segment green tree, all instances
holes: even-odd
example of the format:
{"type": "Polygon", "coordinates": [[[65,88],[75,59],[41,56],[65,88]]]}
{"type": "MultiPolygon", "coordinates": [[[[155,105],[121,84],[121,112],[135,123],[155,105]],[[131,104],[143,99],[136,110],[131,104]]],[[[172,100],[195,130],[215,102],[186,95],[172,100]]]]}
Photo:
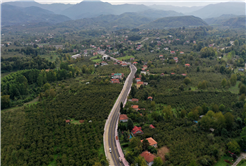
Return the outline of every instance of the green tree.
{"type": "Polygon", "coordinates": [[[232,113],[228,112],[223,116],[225,117],[225,121],[227,129],[228,129],[232,128],[234,121],[234,115],[233,117],[232,113]]]}
{"type": "Polygon", "coordinates": [[[225,78],[224,78],[221,83],[221,85],[224,89],[226,86],[227,82],[225,78]]]}
{"type": "Polygon", "coordinates": [[[44,87],[44,91],[45,91],[49,89],[50,89],[51,85],[49,83],[45,83],[43,87],[44,87]]]}
{"type": "Polygon", "coordinates": [[[199,125],[206,130],[207,130],[212,127],[213,127],[213,121],[211,117],[204,115],[206,116],[203,116],[199,122],[199,125]]]}
{"type": "Polygon", "coordinates": [[[239,94],[245,94],[246,92],[246,86],[242,84],[240,87],[239,92],[239,94]]]}
{"type": "Polygon", "coordinates": [[[163,164],[163,162],[161,158],[160,157],[156,157],[154,160],[153,166],[162,166],[163,164]]]}
{"type": "Polygon", "coordinates": [[[168,120],[173,118],[173,114],[172,109],[170,105],[169,105],[165,107],[162,111],[164,115],[164,117],[167,121],[168,120]]]}
{"type": "Polygon", "coordinates": [[[228,150],[234,153],[239,154],[240,152],[240,147],[236,141],[234,140],[230,141],[228,144],[227,142],[227,146],[228,150]]]}
{"type": "Polygon", "coordinates": [[[181,115],[180,113],[182,119],[183,118],[185,117],[187,112],[185,110],[181,110],[181,115]]]}
{"type": "Polygon", "coordinates": [[[191,83],[191,79],[188,77],[187,76],[184,80],[184,82],[187,86],[187,84],[191,83]]]}
{"type": "Polygon", "coordinates": [[[245,94],[241,94],[239,98],[239,101],[245,101],[245,94]]]}
{"type": "Polygon", "coordinates": [[[225,107],[222,103],[219,107],[219,109],[222,113],[223,112],[225,111],[225,107]]]}
{"type": "Polygon", "coordinates": [[[149,145],[149,144],[148,140],[144,139],[143,140],[142,145],[143,151],[147,150],[149,145]]]}
{"type": "Polygon", "coordinates": [[[218,112],[214,114],[215,124],[216,128],[220,130],[225,127],[226,123],[225,125],[225,119],[224,115],[220,112],[218,112]]]}
{"type": "Polygon", "coordinates": [[[237,78],[236,74],[232,74],[230,80],[232,86],[235,86],[236,84],[237,78]]]}
{"type": "Polygon", "coordinates": [[[147,164],[145,160],[142,156],[138,155],[140,156],[136,157],[135,156],[134,163],[133,165],[136,166],[134,165],[143,166],[147,166],[147,164]]]}
{"type": "Polygon", "coordinates": [[[1,109],[4,109],[10,107],[10,95],[5,95],[1,96],[1,109]]]}
{"type": "Polygon", "coordinates": [[[190,160],[192,161],[187,165],[190,166],[198,166],[198,163],[197,165],[196,160],[192,159],[194,160],[190,160]]]}
{"type": "Polygon", "coordinates": [[[129,118],[127,124],[127,129],[131,131],[133,129],[134,125],[132,119],[129,118]]]}

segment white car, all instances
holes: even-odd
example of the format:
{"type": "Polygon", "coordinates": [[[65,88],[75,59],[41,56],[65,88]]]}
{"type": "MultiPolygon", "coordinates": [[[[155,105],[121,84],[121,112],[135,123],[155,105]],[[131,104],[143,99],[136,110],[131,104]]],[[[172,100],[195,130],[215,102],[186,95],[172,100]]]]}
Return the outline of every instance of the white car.
{"type": "Polygon", "coordinates": [[[109,152],[111,153],[111,148],[109,148],[109,152]]]}

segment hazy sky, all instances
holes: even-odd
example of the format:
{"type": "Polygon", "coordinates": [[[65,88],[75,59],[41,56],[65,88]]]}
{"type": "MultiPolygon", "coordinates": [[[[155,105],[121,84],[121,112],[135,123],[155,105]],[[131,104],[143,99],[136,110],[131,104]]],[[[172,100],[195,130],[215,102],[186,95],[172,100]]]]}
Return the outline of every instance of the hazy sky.
{"type": "MultiPolygon", "coordinates": [[[[221,3],[219,2],[237,1],[244,2],[244,0],[201,0],[203,1],[199,0],[161,0],[102,0],[100,1],[107,2],[108,2],[112,4],[123,4],[127,3],[136,4],[153,5],[153,4],[162,5],[167,5],[184,6],[204,6],[210,4],[221,3]]],[[[66,3],[75,4],[80,2],[83,0],[35,0],[36,2],[41,3],[66,3]]],[[[2,2],[14,1],[18,1],[16,0],[2,0],[2,2]]],[[[33,0],[29,0],[31,1],[33,0]]]]}

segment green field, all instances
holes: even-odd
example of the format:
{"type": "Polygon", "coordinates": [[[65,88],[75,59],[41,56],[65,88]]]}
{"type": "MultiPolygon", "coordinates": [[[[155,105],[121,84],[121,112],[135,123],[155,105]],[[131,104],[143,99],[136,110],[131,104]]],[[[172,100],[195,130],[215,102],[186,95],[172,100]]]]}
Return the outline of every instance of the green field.
{"type": "Polygon", "coordinates": [[[238,94],[239,93],[239,89],[238,86],[240,82],[241,81],[237,81],[236,85],[229,88],[229,90],[231,93],[238,94]]]}
{"type": "Polygon", "coordinates": [[[228,156],[225,156],[221,157],[221,159],[213,166],[226,166],[230,164],[228,163],[227,163],[223,160],[228,160],[232,163],[233,163],[235,162],[231,160],[233,160],[233,158],[228,156]]]}
{"type": "Polygon", "coordinates": [[[134,58],[134,56],[126,56],[122,57],[119,57],[115,59],[122,60],[127,60],[131,58],[134,58]]]}
{"type": "Polygon", "coordinates": [[[101,57],[103,56],[99,55],[98,56],[94,56],[89,59],[94,62],[96,62],[94,63],[101,62],[102,61],[101,57]],[[99,57],[99,58],[98,59],[98,57],[99,57]]]}

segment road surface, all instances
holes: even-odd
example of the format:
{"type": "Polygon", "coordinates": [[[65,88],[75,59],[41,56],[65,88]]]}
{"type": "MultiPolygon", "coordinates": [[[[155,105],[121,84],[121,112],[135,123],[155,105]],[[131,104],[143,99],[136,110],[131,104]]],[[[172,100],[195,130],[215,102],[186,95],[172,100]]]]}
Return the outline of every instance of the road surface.
{"type": "MultiPolygon", "coordinates": [[[[119,119],[119,114],[121,101],[123,104],[128,95],[128,91],[130,90],[134,76],[137,70],[136,69],[133,65],[130,65],[130,68],[132,72],[129,75],[129,79],[126,79],[125,84],[114,106],[111,111],[110,115],[105,125],[104,138],[104,149],[106,154],[105,154],[109,161],[110,165],[111,166],[123,166],[123,164],[119,162],[119,156],[118,151],[116,147],[115,136],[115,132],[117,120],[119,119]],[[109,148],[111,148],[111,153],[109,152],[109,148]]],[[[116,59],[111,57],[112,60],[116,60],[116,59]]]]}

